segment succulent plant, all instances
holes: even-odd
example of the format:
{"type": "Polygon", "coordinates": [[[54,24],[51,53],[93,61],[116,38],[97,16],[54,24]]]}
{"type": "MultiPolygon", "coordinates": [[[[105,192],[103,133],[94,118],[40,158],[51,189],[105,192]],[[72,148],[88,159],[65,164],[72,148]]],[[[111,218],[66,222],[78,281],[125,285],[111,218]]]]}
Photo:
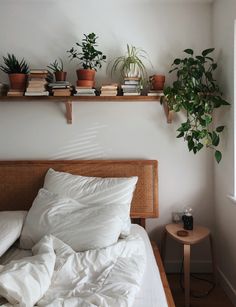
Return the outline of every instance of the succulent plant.
{"type": "Polygon", "coordinates": [[[20,61],[16,58],[14,54],[7,54],[7,57],[3,56],[4,65],[0,65],[0,69],[4,72],[8,74],[18,73],[27,74],[29,73],[29,67],[24,58],[20,61]]]}

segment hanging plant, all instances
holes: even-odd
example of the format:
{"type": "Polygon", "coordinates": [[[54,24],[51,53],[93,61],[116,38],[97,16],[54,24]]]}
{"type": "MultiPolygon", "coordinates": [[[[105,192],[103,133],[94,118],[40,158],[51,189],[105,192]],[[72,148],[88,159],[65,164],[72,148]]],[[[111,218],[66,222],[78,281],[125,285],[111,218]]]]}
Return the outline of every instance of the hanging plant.
{"type": "Polygon", "coordinates": [[[222,98],[222,94],[219,87],[214,78],[213,74],[217,67],[217,64],[212,57],[208,56],[214,51],[214,48],[204,50],[200,55],[195,56],[192,49],[183,50],[188,56],[182,59],[178,58],[174,60],[173,64],[174,68],[170,70],[170,73],[176,72],[177,79],[172,86],[165,88],[164,92],[170,110],[177,112],[185,110],[186,114],[186,121],[181,124],[177,131],[178,133],[177,138],[183,137],[186,142],[187,142],[189,151],[193,151],[194,155],[204,147],[213,149],[215,152],[215,160],[219,163],[222,157],[222,153],[216,149],[220,142],[220,133],[224,130],[224,126],[219,126],[214,129],[212,124],[213,118],[213,110],[225,105],[229,105],[229,103],[222,98]]]}

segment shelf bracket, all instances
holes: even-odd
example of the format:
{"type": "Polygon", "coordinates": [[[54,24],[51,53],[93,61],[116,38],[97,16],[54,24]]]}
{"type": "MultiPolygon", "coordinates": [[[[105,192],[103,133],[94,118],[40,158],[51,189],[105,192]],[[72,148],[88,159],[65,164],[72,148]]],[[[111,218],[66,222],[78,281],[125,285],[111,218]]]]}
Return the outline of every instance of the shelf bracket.
{"type": "Polygon", "coordinates": [[[65,104],[66,108],[66,112],[67,122],[68,124],[72,124],[72,101],[70,100],[66,100],[65,104]]]}
{"type": "Polygon", "coordinates": [[[168,124],[172,123],[173,117],[173,111],[170,111],[166,100],[163,96],[162,103],[164,110],[167,120],[167,121],[168,124]]]}

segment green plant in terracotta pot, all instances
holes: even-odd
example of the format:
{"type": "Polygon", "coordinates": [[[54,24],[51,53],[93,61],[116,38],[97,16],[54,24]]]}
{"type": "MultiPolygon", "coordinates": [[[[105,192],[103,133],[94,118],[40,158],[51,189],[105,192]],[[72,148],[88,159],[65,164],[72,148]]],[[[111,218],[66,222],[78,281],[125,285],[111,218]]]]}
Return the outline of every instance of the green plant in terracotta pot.
{"type": "Polygon", "coordinates": [[[59,58],[59,62],[57,59],[53,62],[48,65],[47,67],[54,73],[56,81],[66,81],[67,72],[64,71],[64,66],[63,62],[61,58],[59,58]]]}
{"type": "Polygon", "coordinates": [[[220,133],[224,130],[224,126],[219,126],[215,128],[213,124],[213,113],[215,109],[230,104],[223,99],[221,91],[214,77],[214,72],[218,65],[210,55],[214,50],[214,48],[204,50],[200,55],[194,55],[194,51],[191,49],[187,49],[183,51],[189,55],[181,59],[179,58],[175,59],[172,65],[174,67],[170,71],[170,73],[175,72],[177,77],[172,86],[165,88],[164,92],[169,108],[175,112],[184,111],[186,115],[186,119],[177,130],[178,133],[177,138],[183,137],[187,143],[189,151],[191,151],[195,154],[200,151],[203,147],[212,148],[215,152],[215,160],[219,163],[222,157],[222,153],[216,149],[220,142],[220,133]]]}
{"type": "Polygon", "coordinates": [[[76,48],[72,47],[71,49],[67,51],[71,60],[78,59],[83,68],[76,71],[78,79],[77,82],[77,86],[89,86],[93,87],[95,84],[94,80],[95,78],[95,73],[98,69],[102,67],[102,63],[106,61],[106,56],[100,51],[96,49],[98,36],[94,33],[87,34],[89,35],[84,34],[84,38],[83,38],[81,43],[76,42],[76,45],[82,49],[80,53],[76,48]]]}
{"type": "Polygon", "coordinates": [[[29,72],[29,67],[25,60],[24,59],[20,60],[17,59],[14,54],[7,54],[6,58],[3,56],[4,65],[0,65],[0,69],[4,72],[8,74],[10,83],[10,88],[12,89],[24,91],[26,87],[27,80],[27,76],[29,72]]]}

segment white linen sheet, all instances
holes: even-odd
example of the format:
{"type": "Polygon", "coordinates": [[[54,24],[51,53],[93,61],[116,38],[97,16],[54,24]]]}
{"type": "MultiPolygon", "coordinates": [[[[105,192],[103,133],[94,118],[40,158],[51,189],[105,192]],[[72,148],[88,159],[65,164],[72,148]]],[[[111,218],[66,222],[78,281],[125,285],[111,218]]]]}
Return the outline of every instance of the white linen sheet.
{"type": "Polygon", "coordinates": [[[67,245],[60,240],[50,235],[42,238],[32,249],[33,256],[13,261],[0,267],[0,295],[4,296],[10,302],[4,306],[18,306],[23,307],[40,306],[57,307],[61,306],[70,307],[93,307],[97,306],[102,307],[111,307],[132,306],[136,294],[139,289],[143,275],[146,263],[146,256],[143,239],[136,234],[129,236],[106,248],[76,253],[67,245]]]}
{"type": "MultiPolygon", "coordinates": [[[[132,224],[131,229],[131,234],[139,234],[142,238],[144,242],[145,246],[146,254],[146,265],[144,274],[141,283],[140,289],[137,293],[133,305],[135,307],[168,307],[166,299],[165,294],[161,280],[159,271],[153,254],[151,245],[148,237],[146,231],[142,227],[138,225],[132,224]]],[[[10,249],[5,255],[0,258],[0,264],[5,264],[12,260],[20,259],[32,255],[31,251],[27,250],[23,250],[19,249],[15,246],[10,249]]]]}

